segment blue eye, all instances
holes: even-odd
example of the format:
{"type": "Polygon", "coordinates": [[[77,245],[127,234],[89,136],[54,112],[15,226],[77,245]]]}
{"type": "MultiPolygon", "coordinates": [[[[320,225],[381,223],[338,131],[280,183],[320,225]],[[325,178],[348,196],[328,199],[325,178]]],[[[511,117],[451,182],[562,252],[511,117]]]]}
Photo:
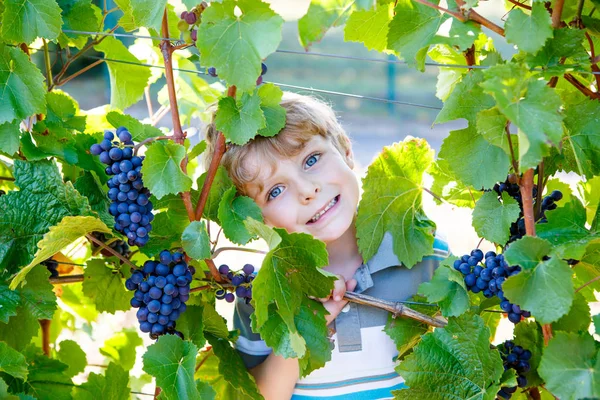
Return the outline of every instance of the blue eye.
{"type": "Polygon", "coordinates": [[[268,196],[268,200],[271,200],[275,198],[281,194],[282,192],[282,190],[280,186],[277,186],[270,191],[268,196]]]}
{"type": "Polygon", "coordinates": [[[305,165],[309,166],[310,167],[317,163],[318,159],[320,158],[320,154],[316,154],[312,155],[306,160],[305,165]]]}

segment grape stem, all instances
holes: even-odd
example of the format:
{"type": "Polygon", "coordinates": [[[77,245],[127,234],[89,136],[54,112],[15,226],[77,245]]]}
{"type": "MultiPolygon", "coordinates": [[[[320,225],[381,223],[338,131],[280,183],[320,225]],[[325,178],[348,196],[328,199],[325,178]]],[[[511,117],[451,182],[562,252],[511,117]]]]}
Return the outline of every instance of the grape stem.
{"type": "Polygon", "coordinates": [[[544,188],[544,184],[543,180],[544,176],[544,164],[543,159],[538,166],[538,178],[535,209],[534,216],[536,220],[540,217],[541,212],[542,194],[544,188]]]}
{"type": "Polygon", "coordinates": [[[134,151],[134,155],[137,155],[139,149],[143,146],[154,141],[161,140],[167,140],[171,138],[168,136],[159,136],[155,137],[147,138],[133,147],[134,151]]]}
{"type": "Polygon", "coordinates": [[[161,119],[170,111],[170,105],[166,104],[168,105],[163,105],[158,109],[156,113],[151,116],[151,124],[152,126],[156,126],[161,119]]]}
{"type": "Polygon", "coordinates": [[[518,162],[515,156],[513,147],[512,143],[511,134],[509,128],[510,121],[506,123],[505,130],[506,134],[511,157],[511,160],[513,168],[515,174],[519,174],[519,169],[518,162]]]}
{"type": "Polygon", "coordinates": [[[42,348],[44,353],[47,357],[51,357],[50,346],[50,330],[51,320],[45,319],[40,319],[39,322],[41,326],[42,334],[42,348]]]}
{"type": "Polygon", "coordinates": [[[239,251],[255,253],[262,254],[267,254],[267,252],[266,251],[247,248],[239,247],[241,248],[235,247],[220,247],[213,252],[213,258],[216,258],[221,252],[226,251],[239,251]]]}
{"type": "Polygon", "coordinates": [[[157,385],[156,384],[154,396],[154,400],[157,400],[159,395],[160,395],[161,391],[161,388],[157,385]]]}
{"type": "MultiPolygon", "coordinates": [[[[590,56],[591,62],[591,68],[593,72],[600,73],[600,69],[597,64],[597,61],[593,62],[596,58],[595,49],[593,41],[589,34],[585,32],[586,39],[587,39],[590,47],[591,57],[590,56]]],[[[596,82],[596,91],[598,92],[600,89],[600,74],[595,74],[597,75],[594,75],[596,82]]]]}
{"type": "Polygon", "coordinates": [[[148,113],[149,118],[152,119],[153,114],[154,114],[152,106],[151,96],[150,89],[150,85],[147,85],[144,90],[144,96],[146,100],[147,105],[148,113]]]}
{"type": "Polygon", "coordinates": [[[45,64],[47,77],[47,85],[48,87],[53,86],[53,80],[51,64],[50,60],[50,56],[47,43],[45,39],[43,39],[44,57],[45,64]]]}
{"type": "Polygon", "coordinates": [[[532,9],[532,7],[526,4],[520,2],[516,0],[507,0],[511,3],[519,7],[521,7],[525,9],[530,10],[532,9]]]}
{"type": "MultiPolygon", "coordinates": [[[[208,358],[215,354],[212,351],[209,355],[208,353],[205,358],[200,362],[198,364],[195,369],[195,372],[197,372],[208,358]]],[[[207,352],[211,350],[212,348],[212,346],[208,346],[207,349],[206,349],[201,352],[207,352]]]]}
{"type": "MultiPolygon", "coordinates": [[[[485,18],[479,14],[471,8],[466,11],[465,16],[467,20],[471,20],[480,24],[486,27],[492,31],[502,36],[505,36],[505,32],[503,28],[495,24],[489,20],[485,18]]],[[[457,0],[456,3],[462,10],[465,5],[464,0],[457,0]]]]}
{"type": "Polygon", "coordinates": [[[103,248],[118,258],[125,263],[131,266],[132,267],[137,269],[137,266],[130,261],[130,260],[123,256],[113,249],[111,248],[103,242],[97,239],[90,234],[86,234],[85,237],[89,240],[95,243],[99,246],[103,248]]]}
{"type": "Polygon", "coordinates": [[[51,278],[49,279],[50,283],[54,285],[59,284],[66,284],[82,282],[84,281],[84,275],[82,274],[78,274],[76,275],[72,275],[60,276],[55,278],[51,278]]]}

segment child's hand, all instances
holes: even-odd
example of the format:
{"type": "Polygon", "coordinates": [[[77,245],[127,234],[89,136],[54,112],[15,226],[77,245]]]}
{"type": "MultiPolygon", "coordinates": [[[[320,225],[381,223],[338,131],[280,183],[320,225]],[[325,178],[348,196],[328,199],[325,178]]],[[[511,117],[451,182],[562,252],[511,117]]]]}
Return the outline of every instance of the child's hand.
{"type": "Polygon", "coordinates": [[[328,325],[335,319],[348,302],[348,301],[342,299],[346,291],[351,291],[357,286],[357,282],[354,278],[346,282],[342,276],[338,274],[338,279],[334,283],[334,288],[328,297],[317,299],[322,302],[329,314],[325,316],[328,325]]]}

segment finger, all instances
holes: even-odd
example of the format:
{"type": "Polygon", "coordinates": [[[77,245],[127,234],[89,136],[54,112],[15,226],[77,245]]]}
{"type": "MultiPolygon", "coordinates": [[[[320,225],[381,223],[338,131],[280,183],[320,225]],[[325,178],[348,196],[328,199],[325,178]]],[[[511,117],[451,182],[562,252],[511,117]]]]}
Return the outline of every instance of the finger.
{"type": "Polygon", "coordinates": [[[333,297],[334,301],[341,301],[346,290],[346,285],[344,280],[338,280],[334,282],[333,297]]]}
{"type": "Polygon", "coordinates": [[[346,282],[346,291],[352,291],[356,288],[357,284],[357,280],[353,278],[346,282]]]}

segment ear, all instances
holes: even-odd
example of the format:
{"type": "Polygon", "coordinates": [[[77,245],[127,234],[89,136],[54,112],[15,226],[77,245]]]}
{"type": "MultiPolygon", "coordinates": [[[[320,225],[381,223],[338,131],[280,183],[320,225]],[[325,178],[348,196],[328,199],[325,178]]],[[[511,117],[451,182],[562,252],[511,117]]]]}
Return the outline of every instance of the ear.
{"type": "Polygon", "coordinates": [[[347,165],[352,169],[354,168],[354,157],[352,149],[352,144],[350,140],[347,136],[344,136],[344,140],[346,141],[347,147],[345,157],[347,165]]]}

